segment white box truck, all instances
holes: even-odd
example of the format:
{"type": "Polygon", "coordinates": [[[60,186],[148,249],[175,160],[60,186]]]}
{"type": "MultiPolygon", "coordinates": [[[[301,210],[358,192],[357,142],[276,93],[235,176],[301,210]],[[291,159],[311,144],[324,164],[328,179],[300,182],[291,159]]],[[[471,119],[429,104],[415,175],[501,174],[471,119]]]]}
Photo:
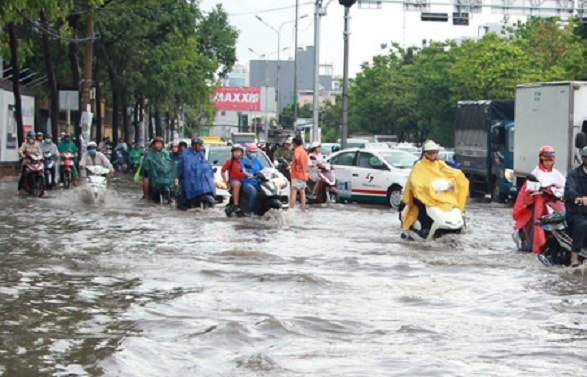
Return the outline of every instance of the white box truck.
{"type": "Polygon", "coordinates": [[[555,166],[564,176],[571,169],[581,163],[579,148],[585,145],[585,133],[587,133],[587,82],[574,81],[566,82],[547,82],[523,84],[516,87],[515,112],[514,161],[514,168],[517,188],[521,187],[526,177],[538,165],[538,152],[541,146],[550,145],[556,149],[556,161],[555,166]]]}

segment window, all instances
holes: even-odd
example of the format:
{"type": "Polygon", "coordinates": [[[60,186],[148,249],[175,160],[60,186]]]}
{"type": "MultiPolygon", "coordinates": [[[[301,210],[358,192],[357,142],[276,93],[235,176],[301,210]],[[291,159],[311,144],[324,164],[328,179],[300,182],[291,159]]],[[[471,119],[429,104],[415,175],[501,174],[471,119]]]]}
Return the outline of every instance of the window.
{"type": "Polygon", "coordinates": [[[367,168],[373,168],[373,167],[370,162],[371,158],[375,157],[370,153],[360,152],[359,157],[357,164],[358,167],[367,168]]]}
{"type": "Polygon", "coordinates": [[[356,152],[352,151],[354,152],[345,152],[338,155],[332,158],[331,161],[332,164],[337,165],[352,166],[354,161],[355,155],[356,152]]]}

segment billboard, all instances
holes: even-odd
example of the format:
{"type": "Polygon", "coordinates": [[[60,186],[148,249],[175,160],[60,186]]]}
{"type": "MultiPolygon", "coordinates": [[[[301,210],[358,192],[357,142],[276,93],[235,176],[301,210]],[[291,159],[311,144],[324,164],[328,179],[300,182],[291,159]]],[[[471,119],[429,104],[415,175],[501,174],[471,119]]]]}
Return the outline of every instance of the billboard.
{"type": "Polygon", "coordinates": [[[238,87],[221,87],[217,88],[212,98],[212,100],[217,110],[240,111],[261,111],[261,87],[252,87],[240,86],[238,87]]]}

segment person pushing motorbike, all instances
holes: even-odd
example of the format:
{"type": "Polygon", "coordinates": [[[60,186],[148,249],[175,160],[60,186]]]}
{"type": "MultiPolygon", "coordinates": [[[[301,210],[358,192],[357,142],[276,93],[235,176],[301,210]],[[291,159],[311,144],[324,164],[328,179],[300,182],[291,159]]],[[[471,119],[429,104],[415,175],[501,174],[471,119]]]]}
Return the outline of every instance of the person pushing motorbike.
{"type": "Polygon", "coordinates": [[[181,185],[182,199],[181,207],[191,208],[198,205],[202,196],[210,196],[215,197],[216,193],[216,189],[214,181],[214,173],[206,158],[204,150],[204,143],[201,138],[197,137],[192,140],[192,148],[182,152],[177,168],[177,176],[176,185],[181,185]]]}
{"type": "Polygon", "coordinates": [[[151,141],[151,149],[145,155],[138,175],[143,177],[143,198],[150,200],[159,201],[159,192],[162,190],[173,189],[175,173],[175,164],[167,152],[163,147],[163,137],[157,136],[151,141]]]}
{"type": "Polygon", "coordinates": [[[520,190],[515,202],[512,216],[515,221],[513,238],[519,249],[523,249],[525,244],[534,253],[540,253],[546,241],[545,233],[541,226],[536,225],[528,227],[530,221],[533,225],[539,217],[545,214],[545,197],[542,195],[537,195],[542,188],[554,188],[563,189],[565,185],[565,178],[558,170],[554,168],[556,153],[554,148],[548,144],[539,149],[539,159],[538,164],[531,173],[538,182],[526,181],[520,190]],[[528,228],[528,232],[523,230],[528,228]]]}
{"type": "Polygon", "coordinates": [[[564,199],[565,197],[566,219],[571,231],[572,239],[571,259],[570,262],[572,267],[576,267],[580,265],[580,261],[579,257],[587,258],[587,164],[587,146],[582,149],[581,153],[582,165],[571,170],[568,174],[566,179],[564,199]]]}

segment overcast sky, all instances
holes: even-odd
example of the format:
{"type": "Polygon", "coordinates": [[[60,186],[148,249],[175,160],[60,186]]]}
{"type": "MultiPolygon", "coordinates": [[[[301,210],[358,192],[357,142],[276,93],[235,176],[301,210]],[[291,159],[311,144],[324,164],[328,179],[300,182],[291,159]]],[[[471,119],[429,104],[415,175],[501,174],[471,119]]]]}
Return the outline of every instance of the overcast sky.
{"type": "MultiPolygon", "coordinates": [[[[423,39],[443,40],[465,36],[476,37],[479,32],[483,33],[481,26],[490,23],[501,23],[503,15],[491,13],[489,9],[484,9],[483,14],[473,14],[469,26],[453,26],[451,20],[447,22],[420,22],[420,12],[404,11],[401,4],[383,3],[381,9],[370,9],[360,8],[356,4],[351,8],[349,69],[351,77],[360,71],[360,65],[381,52],[380,44],[395,41],[405,46],[420,45],[423,39]]],[[[250,59],[257,59],[259,54],[267,54],[271,60],[277,58],[277,33],[255,18],[256,14],[276,29],[281,28],[281,49],[290,48],[280,53],[282,60],[293,57],[294,35],[295,0],[200,0],[201,10],[208,11],[218,3],[222,3],[224,8],[229,14],[230,23],[240,31],[237,47],[237,56],[239,63],[247,65],[250,59]],[[257,54],[250,52],[249,48],[253,49],[257,54]]],[[[327,15],[321,18],[320,64],[333,64],[334,75],[343,75],[343,47],[344,7],[338,4],[338,0],[332,0],[327,8],[327,15]]],[[[313,46],[314,36],[314,0],[299,0],[299,16],[298,47],[313,46]]],[[[433,6],[431,12],[453,12],[452,7],[433,6]]],[[[325,5],[330,0],[324,0],[325,5]]]]}

